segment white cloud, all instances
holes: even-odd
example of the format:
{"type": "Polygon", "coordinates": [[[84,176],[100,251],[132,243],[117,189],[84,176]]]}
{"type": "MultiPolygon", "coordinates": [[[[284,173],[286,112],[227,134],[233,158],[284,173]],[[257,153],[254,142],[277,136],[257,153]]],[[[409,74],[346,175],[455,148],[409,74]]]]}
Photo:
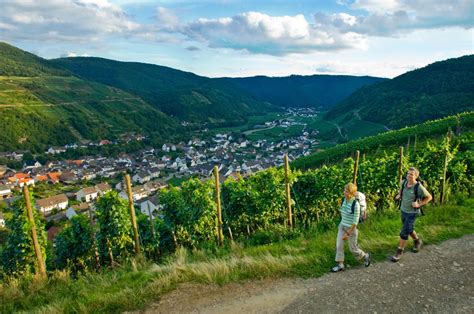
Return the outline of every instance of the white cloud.
{"type": "Polygon", "coordinates": [[[68,52],[66,53],[61,55],[61,57],[90,57],[90,55],[85,53],[68,52]]]}
{"type": "Polygon", "coordinates": [[[396,62],[389,62],[377,60],[371,61],[358,61],[346,62],[338,60],[330,60],[332,61],[314,62],[312,68],[315,74],[346,75],[369,75],[383,77],[393,77],[411,70],[424,66],[424,63],[410,63],[401,65],[396,62]]]}
{"type": "Polygon", "coordinates": [[[374,13],[379,13],[392,12],[400,9],[401,7],[400,1],[396,0],[386,0],[382,1],[378,0],[356,0],[351,6],[356,9],[361,9],[374,13]]]}
{"type": "Polygon", "coordinates": [[[184,26],[180,31],[193,40],[207,43],[212,48],[228,48],[248,51],[252,53],[261,53],[273,55],[285,55],[291,53],[307,53],[318,50],[326,50],[363,47],[367,44],[364,37],[352,32],[340,33],[334,33],[329,29],[308,23],[303,15],[289,16],[271,16],[257,12],[249,12],[230,17],[215,19],[199,19],[184,26]]]}
{"type": "Polygon", "coordinates": [[[156,18],[158,23],[159,23],[158,27],[160,28],[169,29],[171,30],[176,29],[179,25],[179,20],[177,16],[170,10],[166,8],[162,7],[158,7],[156,10],[156,18]]]}
{"type": "MultiPolygon", "coordinates": [[[[361,9],[367,11],[367,15],[356,17],[356,22],[349,27],[338,27],[342,31],[352,31],[362,34],[382,36],[391,36],[423,29],[431,29],[451,27],[460,27],[468,29],[474,27],[474,1],[470,0],[445,0],[441,1],[427,0],[388,0],[384,1],[370,0],[358,0],[350,6],[354,9],[361,9]]],[[[339,19],[336,15],[327,16],[328,21],[335,25],[339,19]]]]}
{"type": "Polygon", "coordinates": [[[3,2],[0,14],[1,25],[8,26],[11,31],[3,34],[4,39],[48,40],[57,41],[77,41],[84,42],[96,40],[103,36],[117,34],[127,36],[138,32],[140,25],[131,20],[120,7],[105,0],[68,0],[64,1],[56,0],[24,1],[9,1],[3,2]]]}

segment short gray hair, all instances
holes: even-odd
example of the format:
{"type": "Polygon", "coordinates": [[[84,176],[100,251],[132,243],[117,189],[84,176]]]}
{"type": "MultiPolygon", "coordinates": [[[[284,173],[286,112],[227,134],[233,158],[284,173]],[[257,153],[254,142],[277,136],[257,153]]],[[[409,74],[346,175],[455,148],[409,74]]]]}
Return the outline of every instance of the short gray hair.
{"type": "Polygon", "coordinates": [[[414,167],[410,167],[408,171],[413,171],[417,179],[419,176],[419,171],[418,169],[414,167]]]}

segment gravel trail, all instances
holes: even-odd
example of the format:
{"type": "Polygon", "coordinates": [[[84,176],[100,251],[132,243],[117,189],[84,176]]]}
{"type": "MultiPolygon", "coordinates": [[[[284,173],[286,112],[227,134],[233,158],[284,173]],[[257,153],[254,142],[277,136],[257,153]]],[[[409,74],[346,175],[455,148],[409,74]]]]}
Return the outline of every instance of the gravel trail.
{"type": "Polygon", "coordinates": [[[374,263],[368,268],[357,266],[335,274],[328,274],[318,278],[304,279],[272,279],[228,284],[224,286],[187,284],[182,285],[147,308],[146,313],[327,313],[402,313],[474,313],[474,234],[457,239],[448,240],[438,245],[425,246],[418,254],[407,252],[399,263],[385,262],[374,263]]]}

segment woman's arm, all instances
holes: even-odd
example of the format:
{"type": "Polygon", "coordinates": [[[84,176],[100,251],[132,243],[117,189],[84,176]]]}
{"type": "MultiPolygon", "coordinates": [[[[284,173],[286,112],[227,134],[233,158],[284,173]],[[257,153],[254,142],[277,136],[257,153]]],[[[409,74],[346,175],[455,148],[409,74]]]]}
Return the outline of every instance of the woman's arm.
{"type": "Polygon", "coordinates": [[[356,224],[352,224],[350,228],[346,231],[346,235],[349,236],[353,233],[354,229],[358,226],[356,224]]]}

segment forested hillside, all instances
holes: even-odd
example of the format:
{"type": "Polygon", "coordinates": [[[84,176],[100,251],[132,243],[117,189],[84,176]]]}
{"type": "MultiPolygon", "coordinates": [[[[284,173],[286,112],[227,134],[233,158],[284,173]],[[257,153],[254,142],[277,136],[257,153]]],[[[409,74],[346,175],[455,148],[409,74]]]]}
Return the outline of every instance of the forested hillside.
{"type": "Polygon", "coordinates": [[[260,114],[276,108],[268,103],[256,100],[246,92],[232,84],[161,66],[134,62],[121,62],[99,58],[82,58],[66,58],[53,60],[54,64],[65,68],[77,75],[85,79],[116,87],[139,96],[166,114],[177,117],[181,120],[196,122],[209,122],[210,124],[231,125],[244,122],[249,114],[260,114]]]}
{"type": "Polygon", "coordinates": [[[325,118],[331,120],[346,115],[347,119],[357,120],[362,119],[368,121],[380,123],[394,129],[426,121],[443,117],[461,112],[474,110],[474,55],[470,55],[434,63],[423,68],[408,72],[393,79],[360,89],[327,113],[325,118]]]}
{"type": "Polygon", "coordinates": [[[282,107],[312,107],[323,110],[330,108],[350,95],[357,90],[364,86],[371,85],[375,83],[384,81],[387,79],[365,76],[321,75],[303,76],[293,75],[286,77],[273,77],[259,76],[243,78],[222,78],[221,80],[237,84],[260,100],[269,102],[282,107]]]}
{"type": "Polygon", "coordinates": [[[0,151],[9,151],[24,149],[39,152],[52,145],[61,145],[88,140],[113,139],[126,132],[143,132],[157,136],[165,136],[178,128],[178,123],[138,97],[113,87],[80,79],[74,76],[68,71],[60,68],[49,61],[4,43],[0,43],[0,151]]]}
{"type": "Polygon", "coordinates": [[[36,77],[0,77],[0,146],[0,151],[10,151],[20,149],[27,149],[36,152],[43,152],[50,145],[61,145],[88,140],[112,139],[117,138],[120,134],[130,132],[143,132],[157,136],[164,136],[168,135],[178,127],[177,123],[139,98],[123,91],[111,87],[96,83],[84,81],[75,77],[40,76],[36,77]]]}
{"type": "Polygon", "coordinates": [[[0,76],[20,76],[27,77],[43,75],[69,75],[68,72],[55,66],[48,61],[28,52],[21,50],[6,43],[0,41],[0,76]]]}

